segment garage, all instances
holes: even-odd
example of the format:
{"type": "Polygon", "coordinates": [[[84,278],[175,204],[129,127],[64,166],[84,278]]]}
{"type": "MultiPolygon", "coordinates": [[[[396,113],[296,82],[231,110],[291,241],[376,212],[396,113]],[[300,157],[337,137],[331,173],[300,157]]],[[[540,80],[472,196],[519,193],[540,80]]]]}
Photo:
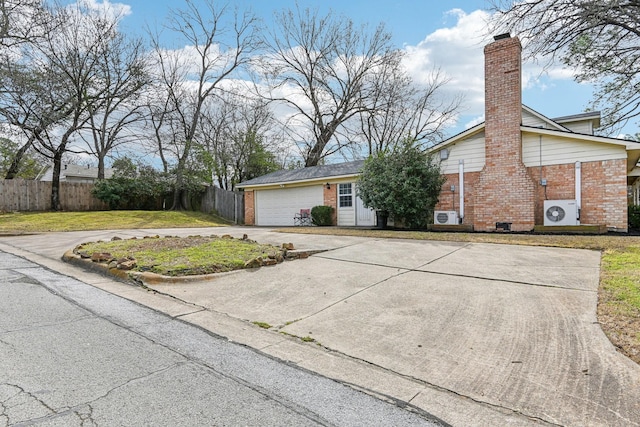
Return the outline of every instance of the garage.
{"type": "Polygon", "coordinates": [[[256,225],[265,226],[294,226],[294,215],[300,212],[301,209],[309,209],[319,205],[323,205],[323,185],[312,185],[314,186],[293,187],[255,191],[255,201],[256,225]]]}

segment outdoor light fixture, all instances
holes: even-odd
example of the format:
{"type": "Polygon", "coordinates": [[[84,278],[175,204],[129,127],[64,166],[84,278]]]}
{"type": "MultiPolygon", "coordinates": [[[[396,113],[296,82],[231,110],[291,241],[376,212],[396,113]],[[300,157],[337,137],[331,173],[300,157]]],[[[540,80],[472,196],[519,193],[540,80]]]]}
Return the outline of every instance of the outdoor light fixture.
{"type": "Polygon", "coordinates": [[[331,187],[330,183],[326,183],[326,189],[330,189],[331,187]]]}

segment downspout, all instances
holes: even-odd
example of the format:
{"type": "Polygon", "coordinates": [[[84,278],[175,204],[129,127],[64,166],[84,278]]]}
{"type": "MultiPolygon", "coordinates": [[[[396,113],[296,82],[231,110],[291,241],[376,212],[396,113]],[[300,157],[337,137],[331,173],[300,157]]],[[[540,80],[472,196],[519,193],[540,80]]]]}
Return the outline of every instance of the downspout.
{"type": "Polygon", "coordinates": [[[581,209],[581,162],[577,161],[575,164],[575,195],[577,211],[577,224],[580,225],[581,209]]]}
{"type": "Polygon", "coordinates": [[[459,211],[460,209],[459,216],[459,220],[461,224],[463,222],[464,214],[464,160],[460,159],[459,162],[459,211]]]}

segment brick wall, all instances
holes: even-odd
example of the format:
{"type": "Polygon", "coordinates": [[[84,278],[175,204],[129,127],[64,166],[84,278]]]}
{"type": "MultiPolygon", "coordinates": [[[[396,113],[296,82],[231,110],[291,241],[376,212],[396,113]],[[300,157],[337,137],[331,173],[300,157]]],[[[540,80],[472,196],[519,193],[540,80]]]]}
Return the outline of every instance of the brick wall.
{"type": "MultiPolygon", "coordinates": [[[[581,162],[581,193],[582,199],[580,224],[604,225],[622,231],[627,231],[626,174],[626,159],[595,162],[581,162]]],[[[576,198],[575,189],[575,163],[527,168],[530,182],[535,182],[534,203],[534,224],[544,225],[544,200],[571,200],[576,198]],[[547,180],[546,193],[544,187],[539,185],[540,175],[547,180]]],[[[480,172],[465,173],[465,216],[462,224],[474,224],[474,229],[478,231],[475,205],[487,202],[476,194],[475,188],[478,184],[480,172]]],[[[436,210],[459,210],[458,174],[448,174],[437,204],[436,210]],[[450,190],[451,185],[456,185],[456,191],[453,195],[450,190]],[[453,203],[455,198],[455,209],[453,203]]],[[[491,224],[491,228],[495,230],[495,224],[491,224]]]]}
{"type": "Polygon", "coordinates": [[[575,163],[569,164],[564,164],[539,167],[530,167],[528,170],[532,180],[536,182],[535,203],[535,225],[544,225],[544,200],[560,200],[575,199],[575,163]],[[546,188],[540,184],[541,177],[547,180],[547,184],[546,188]]]}
{"type": "Polygon", "coordinates": [[[244,192],[245,216],[245,220],[244,218],[245,225],[255,225],[255,194],[253,190],[248,190],[244,192]]]}
{"type": "Polygon", "coordinates": [[[605,224],[611,228],[615,228],[619,231],[627,231],[628,227],[627,220],[627,196],[626,173],[626,159],[610,160],[599,162],[592,162],[582,163],[582,209],[581,224],[605,224]]]}
{"type": "MultiPolygon", "coordinates": [[[[434,210],[454,210],[460,213],[459,198],[459,177],[457,173],[455,174],[449,174],[445,175],[447,180],[443,186],[443,189],[440,194],[438,203],[434,210]],[[451,185],[455,185],[456,189],[455,194],[450,191],[451,185]]],[[[475,200],[475,189],[481,172],[466,172],[464,175],[464,217],[461,224],[474,224],[475,200]]]]}
{"type": "Polygon", "coordinates": [[[334,225],[337,224],[337,191],[338,185],[333,182],[328,190],[325,185],[323,188],[323,202],[325,206],[331,206],[334,208],[332,216],[332,222],[334,225]]]}
{"type": "MultiPolygon", "coordinates": [[[[594,162],[581,162],[581,213],[580,224],[586,224],[603,225],[623,231],[627,231],[626,174],[626,159],[594,162]]],[[[544,224],[544,200],[558,200],[575,199],[575,163],[529,168],[529,173],[538,183],[541,177],[547,180],[546,189],[538,184],[536,194],[535,222],[540,225],[544,224]]]]}
{"type": "Polygon", "coordinates": [[[510,222],[512,231],[528,231],[534,228],[535,196],[535,185],[522,162],[522,145],[520,127],[522,121],[521,112],[521,46],[518,38],[507,38],[493,42],[485,47],[485,167],[481,172],[475,190],[474,229],[478,231],[491,231],[496,229],[496,222],[510,222]]]}

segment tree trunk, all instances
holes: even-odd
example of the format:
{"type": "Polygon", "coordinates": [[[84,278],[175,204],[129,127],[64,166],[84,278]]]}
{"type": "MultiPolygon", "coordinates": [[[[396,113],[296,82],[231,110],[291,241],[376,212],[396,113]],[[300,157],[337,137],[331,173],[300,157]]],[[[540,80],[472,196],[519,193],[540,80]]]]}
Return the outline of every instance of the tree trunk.
{"type": "Polygon", "coordinates": [[[33,140],[30,138],[16,153],[8,170],[4,178],[8,180],[15,178],[19,171],[20,161],[21,163],[22,158],[31,145],[33,140]]]}
{"type": "Polygon", "coordinates": [[[309,153],[305,162],[305,167],[317,166],[321,158],[321,154],[323,150],[326,145],[326,142],[321,142],[319,139],[309,153]]]}
{"type": "Polygon", "coordinates": [[[54,152],[53,163],[52,192],[51,195],[51,209],[54,211],[61,211],[62,209],[60,199],[60,176],[62,161],[62,156],[65,150],[59,148],[54,152]]]}
{"type": "Polygon", "coordinates": [[[182,203],[183,181],[184,183],[182,168],[179,163],[176,169],[176,180],[174,189],[172,206],[169,210],[184,210],[184,207],[182,203]]]}
{"type": "Polygon", "coordinates": [[[98,171],[97,180],[101,180],[105,179],[104,164],[104,154],[99,152],[98,157],[98,171]]]}
{"type": "Polygon", "coordinates": [[[310,151],[305,162],[305,167],[317,166],[322,158],[322,154],[324,149],[332,137],[334,133],[337,126],[330,124],[322,131],[315,144],[310,151]]]}

